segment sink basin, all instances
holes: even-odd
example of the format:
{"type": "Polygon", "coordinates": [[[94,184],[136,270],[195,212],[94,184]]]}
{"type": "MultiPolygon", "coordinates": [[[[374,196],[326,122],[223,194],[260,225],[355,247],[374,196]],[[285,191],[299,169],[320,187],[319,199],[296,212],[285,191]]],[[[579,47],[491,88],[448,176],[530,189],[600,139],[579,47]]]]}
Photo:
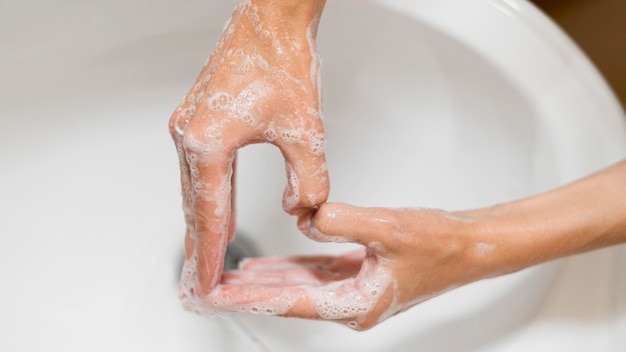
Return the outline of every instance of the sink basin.
{"type": "MultiPolygon", "coordinates": [[[[144,2],[44,1],[22,2],[11,0],[2,4],[0,39],[7,50],[0,60],[0,159],[0,264],[4,290],[0,294],[1,350],[94,351],[128,350],[173,351],[467,351],[484,349],[531,324],[544,305],[565,263],[553,262],[507,276],[472,284],[433,299],[364,332],[356,332],[335,324],[253,315],[206,319],[183,311],[176,296],[184,229],[175,150],[166,130],[168,116],[188,89],[217,39],[233,5],[229,1],[185,2],[152,1],[148,8],[144,2]]],[[[519,0],[477,0],[369,1],[328,1],[317,42],[323,59],[324,115],[331,186],[330,199],[364,206],[429,207],[452,210],[490,205],[551,189],[624,157],[626,136],[622,109],[590,63],[555,26],[527,2],[519,0]]],[[[263,254],[338,253],[354,248],[348,244],[316,244],[297,232],[294,219],[281,212],[281,196],[285,184],[284,165],[278,150],[268,145],[253,145],[240,150],[238,177],[238,231],[254,241],[263,254]]]]}

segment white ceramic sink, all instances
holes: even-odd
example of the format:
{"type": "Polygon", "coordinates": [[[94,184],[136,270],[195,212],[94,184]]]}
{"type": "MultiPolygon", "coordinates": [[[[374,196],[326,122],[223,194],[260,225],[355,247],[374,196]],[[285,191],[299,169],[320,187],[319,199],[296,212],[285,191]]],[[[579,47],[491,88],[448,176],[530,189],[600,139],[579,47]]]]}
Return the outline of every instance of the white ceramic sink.
{"type": "MultiPolygon", "coordinates": [[[[227,319],[207,319],[184,312],[178,301],[176,285],[180,268],[184,230],[175,151],[167,132],[167,118],[197,76],[233,6],[232,1],[33,1],[0,0],[0,78],[0,252],[2,351],[263,351],[246,334],[253,334],[270,351],[482,351],[534,323],[565,264],[556,262],[497,279],[476,283],[433,299],[366,332],[356,332],[335,324],[260,316],[239,316],[227,319]]],[[[317,39],[323,59],[324,112],[332,200],[372,206],[406,206],[460,209],[507,201],[555,187],[624,157],[626,136],[622,110],[589,62],[554,25],[524,0],[457,0],[385,1],[329,0],[317,39]]],[[[254,240],[264,254],[340,252],[351,246],[314,243],[297,232],[294,220],[281,212],[281,195],[285,184],[284,165],[276,148],[257,144],[241,150],[238,174],[238,230],[254,240]]]]}

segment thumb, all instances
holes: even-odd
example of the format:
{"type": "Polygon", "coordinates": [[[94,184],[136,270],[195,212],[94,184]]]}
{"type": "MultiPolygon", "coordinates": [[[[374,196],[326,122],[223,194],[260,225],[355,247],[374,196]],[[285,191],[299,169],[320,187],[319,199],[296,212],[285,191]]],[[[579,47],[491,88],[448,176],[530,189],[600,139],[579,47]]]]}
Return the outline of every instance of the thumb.
{"type": "Polygon", "coordinates": [[[369,248],[376,249],[386,245],[393,237],[394,231],[398,228],[398,224],[395,218],[393,210],[385,208],[371,208],[359,207],[341,203],[324,203],[312,217],[309,237],[322,242],[348,242],[361,244],[369,248]]]}

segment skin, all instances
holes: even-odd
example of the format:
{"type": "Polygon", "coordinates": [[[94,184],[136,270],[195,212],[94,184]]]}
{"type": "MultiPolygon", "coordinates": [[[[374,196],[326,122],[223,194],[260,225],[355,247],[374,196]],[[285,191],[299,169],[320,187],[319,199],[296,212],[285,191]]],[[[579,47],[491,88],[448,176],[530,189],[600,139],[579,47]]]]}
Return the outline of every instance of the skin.
{"type": "Polygon", "coordinates": [[[308,218],[317,207],[327,199],[329,184],[324,153],[324,140],[319,89],[319,64],[314,41],[325,1],[241,0],[219,41],[193,87],[172,115],[169,122],[169,129],[179,154],[186,227],[185,249],[187,261],[197,255],[197,279],[191,290],[197,294],[204,295],[216,287],[220,279],[226,245],[233,238],[235,225],[234,181],[236,150],[252,143],[271,143],[278,147],[285,158],[288,183],[284,193],[283,208],[300,219],[308,218]]]}
{"type": "Polygon", "coordinates": [[[278,257],[248,259],[237,270],[225,273],[221,280],[221,289],[213,293],[212,300],[221,302],[223,310],[250,311],[250,300],[277,308],[269,313],[281,310],[281,302],[292,300],[293,304],[279,315],[339,322],[359,330],[371,328],[384,320],[434,296],[469,283],[518,271],[550,260],[626,242],[626,202],[623,196],[626,192],[626,161],[622,161],[576,182],[539,195],[482,209],[454,212],[429,209],[404,208],[400,209],[358,207],[340,203],[324,203],[312,218],[311,237],[319,240],[361,243],[365,250],[338,256],[278,257]],[[369,298],[367,289],[384,280],[384,276],[390,278],[392,283],[379,287],[380,291],[361,312],[346,311],[351,300],[369,298]],[[334,292],[333,297],[340,313],[330,317],[324,314],[321,298],[328,291],[334,292]]]}
{"type": "Polygon", "coordinates": [[[332,321],[360,330],[371,328],[388,318],[439,294],[469,283],[510,273],[557,258],[626,242],[626,182],[626,160],[564,187],[531,197],[482,209],[452,212],[412,208],[366,208],[340,203],[325,203],[328,192],[328,180],[323,151],[323,132],[314,40],[324,1],[308,0],[241,1],[193,88],[170,119],[170,131],[179,152],[186,225],[186,261],[180,286],[180,295],[186,309],[202,314],[229,312],[260,312],[275,315],[332,321]],[[247,259],[238,270],[221,273],[225,249],[234,232],[234,169],[236,150],[246,144],[271,142],[280,149],[286,160],[288,185],[285,191],[283,205],[286,211],[298,217],[298,225],[304,234],[317,241],[359,243],[362,250],[338,256],[270,257],[247,259]]]}

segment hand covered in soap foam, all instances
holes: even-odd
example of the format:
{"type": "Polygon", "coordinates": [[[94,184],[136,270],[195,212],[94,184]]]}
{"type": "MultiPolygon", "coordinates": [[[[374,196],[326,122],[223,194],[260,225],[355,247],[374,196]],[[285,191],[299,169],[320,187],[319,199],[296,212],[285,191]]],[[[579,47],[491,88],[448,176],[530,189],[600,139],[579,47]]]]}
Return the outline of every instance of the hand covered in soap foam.
{"type": "Polygon", "coordinates": [[[237,311],[264,311],[272,314],[338,321],[357,329],[368,328],[397,313],[434,296],[467,283],[516,271],[550,260],[626,242],[626,182],[626,159],[568,185],[530,197],[481,209],[450,213],[436,210],[414,209],[361,208],[342,204],[323,204],[311,219],[307,235],[318,241],[360,243],[366,248],[363,252],[334,257],[257,258],[244,262],[239,270],[225,274],[219,289],[205,298],[223,309],[237,311]]]}
{"type": "Polygon", "coordinates": [[[214,306],[227,310],[260,312],[311,319],[321,319],[339,322],[355,329],[368,329],[389,317],[440,293],[483,277],[486,273],[474,260],[490,247],[486,245],[476,247],[471,236],[465,236],[467,221],[442,211],[421,209],[362,208],[336,203],[327,203],[322,206],[312,219],[307,235],[316,241],[361,243],[365,250],[338,256],[280,257],[257,258],[245,260],[237,271],[225,272],[220,287],[205,298],[214,306]]]}
{"type": "Polygon", "coordinates": [[[187,263],[181,283],[181,296],[184,300],[192,296],[208,294],[218,284],[221,274],[226,245],[233,238],[235,217],[233,185],[236,151],[249,143],[271,143],[277,146],[285,157],[288,183],[283,196],[283,208],[291,214],[303,218],[310,217],[313,209],[327,198],[329,183],[325,164],[323,127],[320,112],[319,62],[315,46],[317,28],[324,1],[269,1],[241,0],[219,41],[192,89],[170,118],[170,131],[179,154],[185,218],[187,227],[185,245],[187,263]]]}

